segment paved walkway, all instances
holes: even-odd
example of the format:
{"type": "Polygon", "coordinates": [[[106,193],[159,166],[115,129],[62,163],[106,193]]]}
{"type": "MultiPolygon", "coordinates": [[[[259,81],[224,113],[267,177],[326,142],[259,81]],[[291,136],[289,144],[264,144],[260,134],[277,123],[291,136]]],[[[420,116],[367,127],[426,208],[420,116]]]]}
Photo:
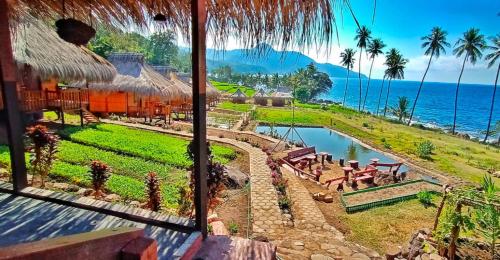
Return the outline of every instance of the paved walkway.
{"type": "MultiPolygon", "coordinates": [[[[214,136],[208,136],[207,139],[213,141],[234,146],[240,149],[248,152],[250,161],[251,199],[252,225],[253,236],[257,236],[261,235],[268,236],[272,236],[276,234],[282,233],[284,229],[282,215],[278,203],[277,195],[274,187],[271,182],[270,171],[266,163],[267,155],[258,148],[254,147],[248,143],[227,138],[221,138],[214,136]]],[[[134,124],[117,121],[105,120],[101,120],[104,122],[160,132],[166,133],[174,135],[192,138],[192,134],[188,133],[165,129],[157,127],[140,124],[134,124]]]]}

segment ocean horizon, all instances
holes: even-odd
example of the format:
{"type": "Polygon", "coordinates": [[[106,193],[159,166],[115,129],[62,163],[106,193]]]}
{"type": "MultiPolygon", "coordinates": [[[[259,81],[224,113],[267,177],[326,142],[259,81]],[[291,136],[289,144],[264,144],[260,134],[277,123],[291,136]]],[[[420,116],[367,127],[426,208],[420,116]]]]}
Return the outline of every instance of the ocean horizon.
{"type": "MultiPolygon", "coordinates": [[[[480,132],[486,130],[491,104],[494,85],[461,83],[458,96],[457,121],[457,131],[468,134],[473,137],[482,138],[485,136],[480,132]]],[[[424,82],[412,121],[420,123],[430,127],[447,128],[453,124],[454,101],[455,97],[456,83],[432,82],[424,82]]],[[[396,106],[399,97],[406,97],[410,100],[409,111],[410,113],[421,81],[392,80],[391,87],[388,103],[388,107],[396,106]]],[[[365,110],[372,113],[376,113],[382,82],[379,78],[370,80],[369,92],[366,101],[365,110]]],[[[333,82],[333,86],[331,90],[319,96],[318,98],[339,102],[343,101],[346,78],[331,78],[333,82]]],[[[359,80],[356,78],[349,78],[346,100],[346,105],[354,109],[358,109],[359,93],[359,80]]],[[[500,120],[500,91],[497,91],[495,106],[493,111],[492,124],[493,129],[495,125],[495,122],[500,120]]],[[[388,80],[386,81],[383,87],[379,111],[383,114],[387,93],[388,80]]],[[[364,99],[368,80],[362,80],[362,99],[364,99]]]]}

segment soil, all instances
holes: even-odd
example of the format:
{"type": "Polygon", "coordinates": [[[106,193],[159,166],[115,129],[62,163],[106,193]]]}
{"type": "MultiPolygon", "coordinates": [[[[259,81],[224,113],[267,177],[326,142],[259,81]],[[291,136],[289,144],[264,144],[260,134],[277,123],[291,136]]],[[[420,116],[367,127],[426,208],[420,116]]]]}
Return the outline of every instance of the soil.
{"type": "Polygon", "coordinates": [[[237,148],[233,146],[228,147],[236,151],[237,155],[236,159],[230,162],[229,162],[228,166],[230,166],[238,169],[247,175],[251,174],[250,173],[250,161],[248,152],[245,151],[237,148]]]}
{"type": "Polygon", "coordinates": [[[348,205],[354,205],[363,204],[371,202],[383,200],[402,196],[415,194],[420,191],[427,190],[441,191],[441,187],[437,185],[432,184],[425,182],[416,182],[418,183],[407,184],[402,186],[392,187],[384,189],[356,194],[348,196],[344,196],[344,199],[348,205]]]}
{"type": "Polygon", "coordinates": [[[224,191],[223,196],[223,201],[215,210],[218,216],[222,221],[229,232],[229,223],[235,223],[238,228],[238,232],[232,235],[246,238],[251,235],[251,222],[249,219],[249,202],[250,198],[248,189],[243,188],[243,189],[228,190],[224,191]]]}

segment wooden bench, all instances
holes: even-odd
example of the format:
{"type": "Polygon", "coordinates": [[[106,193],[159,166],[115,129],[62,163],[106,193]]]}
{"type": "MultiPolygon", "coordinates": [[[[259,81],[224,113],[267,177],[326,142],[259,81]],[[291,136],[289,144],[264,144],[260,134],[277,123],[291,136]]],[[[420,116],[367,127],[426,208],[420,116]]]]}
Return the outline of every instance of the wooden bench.
{"type": "MultiPolygon", "coordinates": [[[[310,156],[317,156],[316,152],[315,147],[307,147],[301,149],[289,152],[287,157],[287,161],[293,164],[295,164],[301,161],[302,160],[306,159],[310,156]]],[[[318,158],[314,159],[317,160],[317,159],[318,158]]]]}
{"type": "Polygon", "coordinates": [[[399,170],[403,164],[404,163],[398,162],[400,163],[382,163],[374,162],[370,164],[370,166],[377,167],[386,167],[390,168],[386,171],[385,172],[394,174],[392,175],[395,176],[396,176],[399,170]]]}
{"type": "Polygon", "coordinates": [[[370,165],[369,165],[362,171],[354,172],[353,175],[352,182],[352,186],[357,186],[357,182],[360,181],[369,180],[373,181],[373,180],[375,176],[378,171],[378,169],[370,165]]]}
{"type": "Polygon", "coordinates": [[[330,185],[337,185],[337,191],[343,190],[343,184],[345,181],[345,177],[337,177],[339,178],[335,178],[325,181],[326,182],[322,184],[324,185],[324,184],[328,185],[325,187],[328,189],[330,185]]]}

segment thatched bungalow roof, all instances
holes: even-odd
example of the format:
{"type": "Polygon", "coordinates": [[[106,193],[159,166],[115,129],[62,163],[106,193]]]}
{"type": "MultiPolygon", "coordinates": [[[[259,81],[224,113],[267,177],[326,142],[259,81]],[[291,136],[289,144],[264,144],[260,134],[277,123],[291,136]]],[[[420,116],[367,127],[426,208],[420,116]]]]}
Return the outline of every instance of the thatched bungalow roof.
{"type": "Polygon", "coordinates": [[[265,98],[269,97],[262,88],[260,89],[255,93],[253,97],[256,98],[265,98]]]}
{"type": "Polygon", "coordinates": [[[231,97],[246,98],[247,96],[242,92],[240,88],[238,88],[232,95],[231,93],[231,97]]]}
{"type": "Polygon", "coordinates": [[[113,84],[118,86],[119,89],[128,88],[132,92],[142,95],[150,96],[151,95],[159,96],[168,100],[186,97],[186,92],[180,87],[156,71],[144,61],[144,55],[137,53],[113,53],[107,58],[116,68],[120,75],[128,76],[130,77],[117,77],[113,82],[113,84]],[[131,77],[137,79],[133,81],[128,81],[131,77]]]}
{"type": "MultiPolygon", "coordinates": [[[[217,44],[227,42],[229,36],[233,36],[247,46],[255,46],[262,42],[272,43],[284,48],[291,44],[302,46],[308,44],[324,42],[329,43],[336,33],[336,15],[344,11],[344,7],[350,7],[349,1],[331,0],[297,1],[267,0],[211,0],[206,1],[208,14],[207,30],[217,44]]],[[[20,6],[27,5],[37,17],[58,19],[66,15],[90,24],[98,22],[121,26],[127,28],[133,24],[143,28],[147,27],[155,14],[162,13],[167,19],[166,26],[174,26],[183,31],[185,35],[189,35],[190,25],[190,1],[186,0],[154,1],[149,0],[123,1],[110,0],[106,1],[72,0],[63,5],[64,1],[56,0],[14,0],[8,1],[14,11],[18,10],[20,6]]],[[[16,12],[11,12],[14,17],[20,17],[16,12]]]]}
{"type": "Polygon", "coordinates": [[[43,22],[26,13],[10,27],[14,27],[12,37],[14,57],[18,66],[21,68],[27,65],[37,72],[42,80],[54,78],[67,82],[73,81],[106,82],[112,81],[116,74],[115,68],[106,60],[84,47],[75,45],[62,40],[53,29],[43,22]]]}
{"type": "Polygon", "coordinates": [[[275,92],[270,95],[272,96],[270,97],[275,98],[290,99],[294,97],[293,96],[291,93],[287,92],[275,92]]]}
{"type": "Polygon", "coordinates": [[[176,73],[177,71],[178,70],[170,66],[166,65],[152,65],[152,66],[156,71],[162,75],[167,76],[172,72],[176,73]]]}

